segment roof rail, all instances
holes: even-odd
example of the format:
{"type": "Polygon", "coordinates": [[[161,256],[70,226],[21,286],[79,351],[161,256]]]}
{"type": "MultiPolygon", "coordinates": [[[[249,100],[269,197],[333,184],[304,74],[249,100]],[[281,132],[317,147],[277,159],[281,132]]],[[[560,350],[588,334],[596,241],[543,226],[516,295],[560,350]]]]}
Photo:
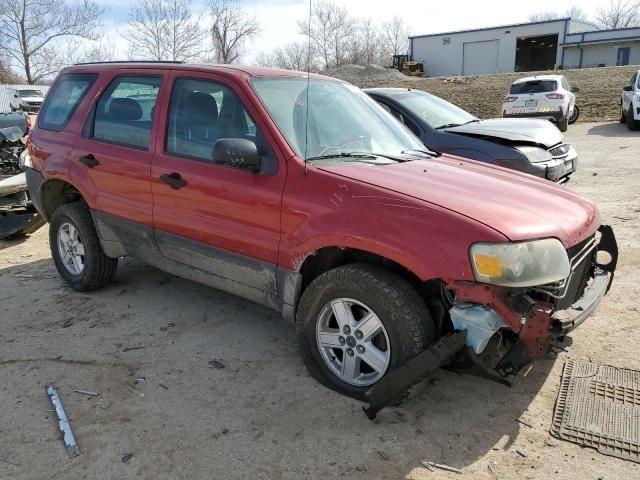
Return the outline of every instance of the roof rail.
{"type": "Polygon", "coordinates": [[[186,62],[180,61],[169,61],[147,60],[118,60],[114,61],[108,61],[88,62],[84,62],[73,64],[77,66],[82,65],[97,65],[104,64],[137,63],[164,64],[183,64],[186,62]]]}

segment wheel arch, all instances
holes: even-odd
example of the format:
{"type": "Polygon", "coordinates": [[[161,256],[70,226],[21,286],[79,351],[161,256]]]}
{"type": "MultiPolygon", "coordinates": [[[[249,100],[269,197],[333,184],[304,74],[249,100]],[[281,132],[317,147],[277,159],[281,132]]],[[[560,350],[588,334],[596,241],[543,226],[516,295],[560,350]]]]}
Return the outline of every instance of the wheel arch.
{"type": "Polygon", "coordinates": [[[67,180],[57,178],[53,178],[45,181],[42,185],[40,190],[42,211],[41,213],[47,221],[50,221],[55,211],[62,205],[79,201],[86,201],[84,196],[79,188],[67,180]]]}

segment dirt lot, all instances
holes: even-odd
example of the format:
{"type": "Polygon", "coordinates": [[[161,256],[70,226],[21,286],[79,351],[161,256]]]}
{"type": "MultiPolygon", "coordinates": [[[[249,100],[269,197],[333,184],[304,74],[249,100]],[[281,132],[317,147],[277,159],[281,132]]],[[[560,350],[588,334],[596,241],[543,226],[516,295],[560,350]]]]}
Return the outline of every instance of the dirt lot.
{"type": "MultiPolygon", "coordinates": [[[[386,409],[371,423],[362,412],[360,403],[325,389],[307,375],[295,344],[292,329],[276,314],[235,297],[159,272],[130,259],[122,262],[113,286],[88,295],[66,289],[50,261],[46,228],[25,241],[0,244],[0,479],[238,479],[362,478],[417,479],[444,478],[469,479],[640,479],[640,465],[600,455],[596,451],[553,439],[548,432],[565,354],[541,362],[511,388],[477,378],[439,371],[429,377],[402,406],[386,409]],[[82,455],[70,460],[64,450],[44,387],[49,381],[57,385],[78,440],[82,455]],[[439,471],[433,474],[419,465],[423,458],[463,469],[464,475],[439,471]],[[96,398],[72,392],[75,388],[100,392],[96,398]],[[207,364],[212,356],[226,366],[216,370],[207,364]],[[120,459],[129,452],[134,455],[126,464],[120,459]]],[[[622,254],[612,290],[596,314],[574,334],[574,356],[636,369],[640,364],[640,315],[637,304],[640,275],[640,135],[633,135],[621,124],[581,124],[571,127],[567,136],[582,156],[579,170],[568,187],[596,201],[606,222],[614,226],[622,254]]]]}

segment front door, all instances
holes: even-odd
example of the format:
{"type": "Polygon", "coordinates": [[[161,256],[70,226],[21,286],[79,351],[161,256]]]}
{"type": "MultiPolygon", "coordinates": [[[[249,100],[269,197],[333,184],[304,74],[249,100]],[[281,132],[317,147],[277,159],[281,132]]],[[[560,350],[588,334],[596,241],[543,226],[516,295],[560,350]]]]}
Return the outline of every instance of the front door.
{"type": "Polygon", "coordinates": [[[630,47],[625,47],[623,48],[618,48],[617,53],[617,60],[616,65],[619,66],[624,66],[629,65],[630,47]]]}
{"type": "Polygon", "coordinates": [[[638,73],[636,72],[631,79],[628,87],[624,87],[628,90],[623,90],[622,95],[622,113],[628,112],[631,107],[632,109],[633,98],[635,94],[634,89],[635,91],[635,86],[637,81],[638,73]]]}
{"type": "Polygon", "coordinates": [[[157,150],[151,165],[151,178],[154,205],[153,216],[155,239],[163,255],[169,259],[263,291],[274,293],[277,258],[280,235],[280,217],[282,192],[286,176],[286,163],[279,152],[272,147],[274,142],[263,135],[266,129],[259,121],[254,107],[246,94],[219,75],[174,71],[171,94],[160,130],[166,134],[158,139],[157,150]],[[263,167],[260,173],[214,163],[212,154],[216,141],[222,138],[241,138],[255,142],[262,157],[263,167]]]}

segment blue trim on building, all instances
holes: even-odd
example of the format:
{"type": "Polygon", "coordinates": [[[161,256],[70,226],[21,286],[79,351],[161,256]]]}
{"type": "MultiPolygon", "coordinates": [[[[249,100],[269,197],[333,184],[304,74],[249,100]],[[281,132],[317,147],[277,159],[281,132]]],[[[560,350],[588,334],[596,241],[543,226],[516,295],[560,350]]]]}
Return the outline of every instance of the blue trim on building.
{"type": "Polygon", "coordinates": [[[569,42],[558,45],[561,47],[570,47],[575,46],[601,43],[630,41],[631,42],[640,41],[640,34],[639,36],[629,37],[611,37],[599,39],[590,40],[586,39],[586,40],[583,39],[579,41],[573,42],[569,42]]]}
{"type": "MultiPolygon", "coordinates": [[[[563,43],[566,43],[567,34],[570,18],[564,19],[563,43]]],[[[566,49],[562,48],[561,51],[560,69],[564,69],[565,50],[566,49]]]]}
{"type": "Polygon", "coordinates": [[[535,22],[529,22],[514,24],[500,26],[488,27],[473,29],[462,30],[445,32],[432,34],[410,36],[409,39],[420,38],[435,37],[439,36],[459,34],[493,30],[499,30],[518,27],[524,26],[544,24],[563,22],[567,23],[572,19],[569,17],[565,17],[552,20],[539,21],[535,22]]]}

